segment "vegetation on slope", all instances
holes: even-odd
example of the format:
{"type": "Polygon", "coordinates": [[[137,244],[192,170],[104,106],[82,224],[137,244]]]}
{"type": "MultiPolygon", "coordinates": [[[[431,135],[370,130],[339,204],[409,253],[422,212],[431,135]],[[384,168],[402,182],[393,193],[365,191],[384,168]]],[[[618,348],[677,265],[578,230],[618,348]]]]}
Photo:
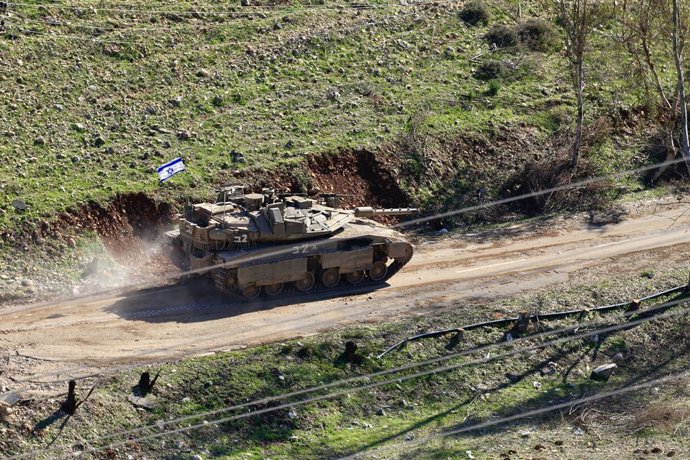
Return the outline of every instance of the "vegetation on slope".
{"type": "MultiPolygon", "coordinates": [[[[541,2],[501,1],[489,3],[490,16],[473,26],[460,18],[458,6],[440,1],[407,4],[373,3],[366,7],[340,2],[241,6],[203,2],[35,3],[10,4],[4,17],[6,30],[0,41],[0,65],[2,84],[0,130],[6,140],[0,147],[0,226],[10,230],[93,200],[101,202],[123,192],[147,191],[169,200],[192,194],[207,196],[217,184],[244,180],[243,170],[291,170],[308,189],[310,180],[303,172],[305,155],[360,149],[375,151],[403,173],[399,180],[415,202],[448,206],[484,187],[490,196],[507,193],[505,182],[531,159],[554,155],[567,144],[573,119],[574,101],[569,74],[553,12],[541,2]],[[188,172],[159,187],[154,168],[179,155],[186,160],[188,172]],[[496,50],[486,33],[500,28],[510,31],[518,41],[496,50]],[[22,213],[10,204],[18,198],[30,206],[22,213]],[[242,153],[246,162],[233,162],[233,151],[242,153]]],[[[588,61],[587,124],[606,128],[584,157],[595,165],[588,173],[611,171],[649,161],[645,149],[654,123],[647,120],[649,96],[633,77],[633,58],[619,47],[610,46],[616,22],[612,19],[594,35],[588,61]],[[595,123],[603,115],[607,123],[595,123]]],[[[671,68],[660,69],[662,81],[671,86],[671,68]]]]}

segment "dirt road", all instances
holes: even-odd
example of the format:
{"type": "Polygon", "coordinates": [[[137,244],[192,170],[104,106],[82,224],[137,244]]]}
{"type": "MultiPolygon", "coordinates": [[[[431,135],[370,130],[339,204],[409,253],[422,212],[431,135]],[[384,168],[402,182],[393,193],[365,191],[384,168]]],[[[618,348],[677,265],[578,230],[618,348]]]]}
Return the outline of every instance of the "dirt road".
{"type": "Polygon", "coordinates": [[[523,225],[505,230],[500,234],[460,235],[419,243],[412,261],[385,286],[375,290],[364,288],[336,291],[337,297],[324,298],[324,293],[282,301],[264,301],[248,305],[216,295],[211,284],[203,281],[104,298],[92,298],[60,303],[10,307],[0,311],[0,348],[7,357],[6,375],[18,381],[51,381],[128,363],[137,363],[231,348],[304,335],[354,322],[382,321],[399,315],[424,313],[464,299],[499,298],[567,281],[572,273],[587,267],[613,265],[624,256],[632,260],[628,266],[631,271],[646,268],[662,248],[673,246],[676,253],[690,253],[690,213],[685,205],[659,207],[654,214],[647,208],[645,215],[630,215],[621,223],[592,228],[584,222],[570,222],[541,231],[523,225]]]}

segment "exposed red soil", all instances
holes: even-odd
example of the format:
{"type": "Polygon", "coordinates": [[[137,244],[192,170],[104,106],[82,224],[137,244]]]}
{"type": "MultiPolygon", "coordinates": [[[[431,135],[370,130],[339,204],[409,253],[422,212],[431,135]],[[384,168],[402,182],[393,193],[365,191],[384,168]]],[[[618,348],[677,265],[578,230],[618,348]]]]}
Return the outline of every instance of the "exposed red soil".
{"type": "Polygon", "coordinates": [[[323,155],[310,157],[308,161],[309,174],[314,188],[318,188],[322,192],[330,192],[344,195],[341,201],[343,206],[348,207],[361,206],[402,207],[408,203],[408,199],[397,183],[394,169],[390,168],[369,151],[351,151],[335,155],[323,155]]]}

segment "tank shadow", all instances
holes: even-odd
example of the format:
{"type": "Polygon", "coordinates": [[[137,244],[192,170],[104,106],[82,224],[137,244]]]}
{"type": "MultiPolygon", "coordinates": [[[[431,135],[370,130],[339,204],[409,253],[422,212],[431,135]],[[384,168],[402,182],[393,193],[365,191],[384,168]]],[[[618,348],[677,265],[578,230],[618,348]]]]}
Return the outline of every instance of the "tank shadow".
{"type": "Polygon", "coordinates": [[[386,283],[370,284],[351,286],[344,283],[333,289],[303,293],[287,291],[275,297],[264,296],[255,300],[247,300],[240,297],[219,292],[209,278],[197,278],[163,288],[133,291],[126,294],[118,301],[105,309],[109,312],[113,313],[124,319],[135,321],[144,321],[152,323],[192,323],[209,321],[262,311],[293,304],[318,302],[344,296],[365,294],[390,286],[386,283]]]}

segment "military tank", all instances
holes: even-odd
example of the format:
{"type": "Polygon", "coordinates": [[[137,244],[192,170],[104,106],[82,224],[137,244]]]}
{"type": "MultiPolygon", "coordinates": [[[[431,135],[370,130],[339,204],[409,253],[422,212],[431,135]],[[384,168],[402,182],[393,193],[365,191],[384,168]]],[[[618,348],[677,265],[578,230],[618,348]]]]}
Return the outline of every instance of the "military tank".
{"type": "Polygon", "coordinates": [[[331,289],[343,282],[353,285],[368,282],[382,283],[402,268],[413,256],[413,246],[399,233],[369,218],[375,216],[412,214],[418,210],[411,208],[387,209],[360,207],[350,210],[340,208],[340,197],[335,194],[323,194],[316,198],[299,195],[279,195],[269,188],[259,193],[245,193],[244,186],[229,186],[220,190],[214,202],[188,205],[178,219],[178,228],[166,234],[172,246],[171,259],[183,270],[211,276],[220,290],[253,299],[262,295],[278,296],[287,288],[305,293],[316,288],[331,289]]]}

